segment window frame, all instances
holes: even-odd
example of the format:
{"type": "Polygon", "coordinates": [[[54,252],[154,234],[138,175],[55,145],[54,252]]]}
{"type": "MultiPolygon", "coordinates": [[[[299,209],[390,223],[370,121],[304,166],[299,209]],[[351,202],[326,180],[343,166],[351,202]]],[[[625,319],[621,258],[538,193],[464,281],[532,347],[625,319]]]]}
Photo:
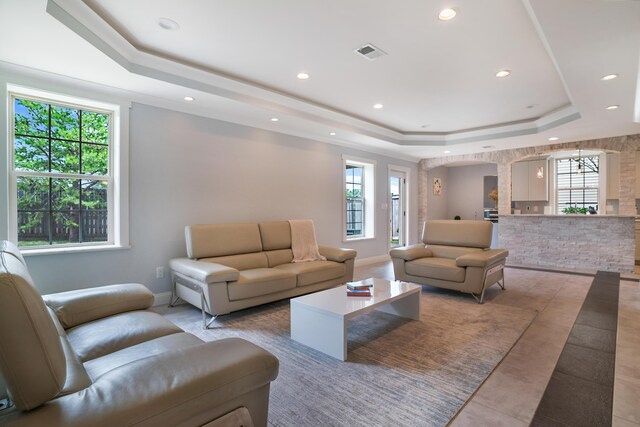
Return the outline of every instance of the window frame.
{"type": "MultiPolygon", "coordinates": [[[[562,210],[568,206],[561,206],[559,199],[560,191],[569,191],[570,195],[573,190],[583,191],[583,200],[581,203],[581,207],[585,207],[585,203],[589,204],[592,202],[584,202],[584,190],[596,190],[596,200],[595,204],[600,208],[602,191],[601,188],[603,183],[602,180],[602,171],[601,167],[602,159],[600,155],[581,156],[582,158],[589,157],[593,157],[598,159],[598,164],[599,170],[597,173],[598,184],[595,186],[587,186],[583,185],[579,186],[561,187],[559,185],[559,181],[558,177],[559,171],[558,162],[565,160],[575,160],[574,156],[559,157],[555,159],[554,166],[554,191],[555,213],[559,215],[568,215],[562,212],[562,210]]],[[[580,174],[571,172],[568,175],[572,176],[577,175],[583,176],[583,182],[586,176],[584,171],[580,174]]],[[[573,206],[570,202],[569,206],[573,206]]]]}
{"type": "Polygon", "coordinates": [[[341,184],[342,202],[342,241],[346,242],[373,239],[375,238],[375,173],[376,161],[352,156],[343,155],[342,160],[342,180],[341,184]],[[347,173],[347,166],[363,167],[362,187],[363,197],[362,195],[363,205],[363,234],[352,236],[347,235],[347,226],[346,224],[347,216],[346,212],[347,206],[346,185],[347,173]]]}
{"type": "Polygon", "coordinates": [[[69,243],[34,246],[20,246],[21,252],[26,255],[65,253],[129,248],[128,207],[128,124],[128,105],[122,102],[116,103],[93,100],[10,84],[7,84],[6,94],[8,107],[6,114],[7,134],[7,166],[8,185],[7,204],[8,208],[7,217],[8,221],[6,233],[10,241],[18,244],[18,234],[17,213],[18,209],[17,190],[18,177],[38,177],[76,179],[92,179],[92,177],[107,181],[107,241],[69,243]],[[108,175],[96,175],[49,172],[18,171],[15,167],[14,139],[15,123],[15,98],[105,114],[109,114],[110,118],[108,153],[108,175]]]}

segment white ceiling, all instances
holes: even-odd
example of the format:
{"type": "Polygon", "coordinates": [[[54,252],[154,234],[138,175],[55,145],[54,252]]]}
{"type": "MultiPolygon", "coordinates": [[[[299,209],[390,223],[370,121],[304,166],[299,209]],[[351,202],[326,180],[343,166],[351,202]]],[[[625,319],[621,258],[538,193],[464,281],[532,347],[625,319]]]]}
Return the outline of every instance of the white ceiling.
{"type": "Polygon", "coordinates": [[[167,0],[0,0],[0,41],[0,61],[55,73],[131,91],[133,99],[243,124],[411,159],[466,153],[545,144],[552,135],[562,142],[626,134],[640,133],[640,97],[638,93],[640,50],[640,1],[554,0],[459,0],[449,1],[293,0],[176,1],[167,0]],[[352,51],[370,42],[388,54],[371,62],[352,51]],[[444,7],[454,7],[459,14],[452,21],[438,21],[437,14],[444,7]],[[158,18],[170,18],[181,25],[175,32],[161,29],[158,18]],[[494,74],[501,69],[510,69],[512,75],[498,80],[494,74]],[[603,83],[601,76],[617,72],[619,78],[603,83]],[[296,74],[302,71],[311,74],[309,80],[298,80],[296,74]],[[197,98],[191,103],[181,100],[186,94],[197,98]],[[384,109],[372,109],[373,103],[384,103],[384,109]],[[613,103],[621,106],[616,110],[604,109],[613,103]]]}

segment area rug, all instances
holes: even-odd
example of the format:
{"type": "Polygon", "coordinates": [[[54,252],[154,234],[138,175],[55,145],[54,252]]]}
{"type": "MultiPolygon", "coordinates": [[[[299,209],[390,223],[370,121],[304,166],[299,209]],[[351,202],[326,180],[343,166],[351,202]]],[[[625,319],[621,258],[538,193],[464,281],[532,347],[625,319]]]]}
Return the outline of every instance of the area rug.
{"type": "Polygon", "coordinates": [[[280,361],[280,374],[271,386],[269,424],[275,426],[445,426],[509,351],[536,316],[536,311],[497,304],[478,304],[467,296],[424,288],[421,294],[421,321],[414,321],[375,311],[350,320],[348,327],[348,361],[342,362],[290,339],[290,301],[286,300],[218,317],[210,330],[203,330],[199,310],[187,304],[172,308],[157,308],[164,316],[185,330],[207,341],[228,337],[244,338],[272,352],[280,361]]]}

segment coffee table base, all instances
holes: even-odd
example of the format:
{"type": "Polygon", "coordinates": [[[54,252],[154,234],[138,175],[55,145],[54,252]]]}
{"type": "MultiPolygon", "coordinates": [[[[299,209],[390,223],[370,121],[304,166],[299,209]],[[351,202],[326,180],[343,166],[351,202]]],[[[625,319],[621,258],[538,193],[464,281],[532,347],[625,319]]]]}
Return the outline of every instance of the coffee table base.
{"type": "MultiPolygon", "coordinates": [[[[363,314],[374,309],[383,312],[419,321],[420,315],[420,292],[413,292],[405,295],[401,298],[369,309],[363,309],[356,312],[343,315],[321,310],[304,304],[300,304],[296,299],[291,299],[291,338],[310,347],[343,361],[347,360],[347,323],[350,318],[363,314]]],[[[355,299],[364,297],[351,297],[355,299]]]]}

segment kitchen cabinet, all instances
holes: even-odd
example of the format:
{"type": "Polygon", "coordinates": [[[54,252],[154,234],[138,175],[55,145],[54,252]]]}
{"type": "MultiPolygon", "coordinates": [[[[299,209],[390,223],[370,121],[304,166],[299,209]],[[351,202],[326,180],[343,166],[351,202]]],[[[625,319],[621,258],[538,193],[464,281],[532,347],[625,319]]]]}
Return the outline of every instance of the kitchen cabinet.
{"type": "MultiPolygon", "coordinates": [[[[620,153],[606,153],[606,199],[619,199],[620,185],[620,153]]],[[[638,185],[636,181],[636,189],[638,185]]]]}
{"type": "Polygon", "coordinates": [[[640,262],[640,221],[637,220],[635,223],[635,238],[636,242],[635,253],[635,258],[637,264],[639,260],[640,262]]]}
{"type": "Polygon", "coordinates": [[[518,162],[512,164],[512,201],[548,201],[548,174],[549,172],[546,158],[533,160],[518,162]],[[538,169],[542,167],[542,178],[538,177],[538,169]]]}
{"type": "Polygon", "coordinates": [[[636,178],[635,197],[636,199],[640,199],[640,151],[636,151],[636,178]]]}

